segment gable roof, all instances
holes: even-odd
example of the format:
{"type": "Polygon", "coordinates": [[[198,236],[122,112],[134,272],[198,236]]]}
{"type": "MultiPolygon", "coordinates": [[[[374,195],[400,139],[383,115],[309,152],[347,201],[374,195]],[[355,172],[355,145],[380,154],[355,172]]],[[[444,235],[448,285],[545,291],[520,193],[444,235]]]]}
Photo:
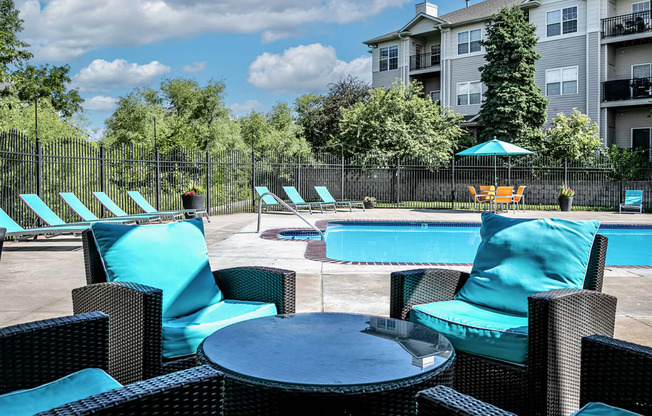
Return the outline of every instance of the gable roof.
{"type": "Polygon", "coordinates": [[[439,18],[451,24],[461,23],[467,21],[483,19],[488,18],[497,13],[504,7],[510,7],[529,2],[526,0],[485,0],[485,1],[442,15],[439,18]]]}

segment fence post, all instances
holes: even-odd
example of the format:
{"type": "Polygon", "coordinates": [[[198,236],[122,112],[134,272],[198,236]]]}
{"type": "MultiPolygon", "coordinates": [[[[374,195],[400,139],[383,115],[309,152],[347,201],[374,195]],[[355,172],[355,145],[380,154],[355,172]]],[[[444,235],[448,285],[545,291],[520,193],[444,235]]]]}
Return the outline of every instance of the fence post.
{"type": "Polygon", "coordinates": [[[297,189],[299,189],[301,193],[301,156],[299,153],[298,157],[298,161],[297,178],[298,176],[297,183],[297,189]]]}
{"type": "MultiPolygon", "coordinates": [[[[36,141],[35,151],[36,155],[36,192],[39,197],[42,197],[42,146],[40,141],[37,136],[36,141]]],[[[39,223],[40,225],[40,218],[39,223]]]]}
{"type": "Polygon", "coordinates": [[[210,199],[211,191],[211,178],[210,157],[210,153],[207,149],[206,154],[206,205],[207,215],[209,215],[210,217],[211,198],[210,199]]]}
{"type": "Polygon", "coordinates": [[[400,202],[399,196],[400,198],[400,157],[397,157],[397,163],[396,184],[396,207],[398,210],[400,202]]]}
{"type": "Polygon", "coordinates": [[[251,156],[252,170],[252,183],[251,187],[252,201],[252,212],[256,212],[255,194],[256,178],[256,165],[255,154],[252,150],[251,156]]]}
{"type": "Polygon", "coordinates": [[[343,146],[342,144],[341,157],[341,200],[344,201],[344,178],[345,174],[344,167],[344,157],[343,146]]]}
{"type": "Polygon", "coordinates": [[[567,158],[565,158],[564,169],[564,186],[568,186],[568,167],[567,158]]]}
{"type": "Polygon", "coordinates": [[[155,164],[156,198],[156,207],[159,212],[161,209],[161,195],[160,172],[160,156],[158,148],[155,148],[155,164]]]}
{"type": "Polygon", "coordinates": [[[456,192],[455,191],[455,160],[454,155],[451,160],[451,175],[452,179],[451,184],[451,209],[454,210],[455,196],[456,192]]]}
{"type": "MultiPolygon", "coordinates": [[[[99,150],[100,160],[100,191],[106,193],[106,168],[105,153],[105,149],[102,143],[99,150]]],[[[104,218],[106,214],[104,205],[100,203],[101,207],[101,218],[104,218]]]]}

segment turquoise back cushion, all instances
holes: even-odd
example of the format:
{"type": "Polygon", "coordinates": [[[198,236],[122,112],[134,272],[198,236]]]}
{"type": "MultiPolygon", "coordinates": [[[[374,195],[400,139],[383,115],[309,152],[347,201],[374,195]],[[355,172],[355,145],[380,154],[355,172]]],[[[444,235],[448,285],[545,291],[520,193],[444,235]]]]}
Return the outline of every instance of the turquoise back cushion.
{"type": "Polygon", "coordinates": [[[161,289],[163,293],[163,317],[176,317],[189,314],[223,299],[222,293],[216,284],[210,268],[203,228],[202,218],[195,219],[166,224],[144,225],[127,225],[104,223],[92,223],[92,229],[94,238],[101,257],[108,281],[139,283],[161,289]]]}
{"type": "Polygon", "coordinates": [[[122,387],[119,383],[101,369],[93,368],[87,368],[54,381],[31,389],[19,390],[0,395],[0,413],[4,415],[19,416],[31,416],[37,413],[45,411],[98,394],[122,387]]]}
{"type": "Polygon", "coordinates": [[[638,413],[636,413],[623,409],[598,402],[590,402],[575,413],[570,416],[643,416],[638,413]]]}
{"type": "Polygon", "coordinates": [[[484,212],[482,216],[481,239],[473,265],[471,276],[458,293],[455,298],[495,309],[515,313],[528,314],[528,296],[538,293],[556,289],[571,288],[582,289],[591,249],[599,226],[599,221],[574,221],[559,219],[515,219],[484,212]]]}

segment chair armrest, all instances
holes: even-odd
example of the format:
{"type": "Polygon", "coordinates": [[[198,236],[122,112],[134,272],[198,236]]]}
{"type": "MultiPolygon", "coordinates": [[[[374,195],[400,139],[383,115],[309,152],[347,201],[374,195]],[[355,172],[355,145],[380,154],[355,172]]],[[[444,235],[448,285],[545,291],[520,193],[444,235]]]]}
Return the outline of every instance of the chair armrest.
{"type": "Polygon", "coordinates": [[[93,415],[177,415],[181,414],[196,415],[221,415],[223,411],[224,387],[223,374],[218,371],[207,366],[200,366],[142,381],[117,389],[96,395],[37,414],[42,416],[93,415]]]}
{"type": "Polygon", "coordinates": [[[528,298],[529,306],[528,333],[528,363],[533,389],[531,398],[534,408],[553,408],[550,414],[571,414],[579,408],[579,391],[581,344],[582,337],[595,334],[613,336],[617,299],[610,295],[595,291],[580,289],[559,289],[533,295],[528,298]]]}
{"type": "Polygon", "coordinates": [[[144,285],[125,282],[107,282],[92,284],[72,290],[73,312],[76,313],[99,310],[109,315],[111,322],[109,358],[109,373],[122,384],[126,384],[161,375],[162,347],[161,335],[162,321],[162,290],[144,285]]]}
{"type": "Polygon", "coordinates": [[[589,402],[596,401],[619,407],[641,414],[652,414],[652,348],[635,344],[598,335],[582,338],[582,359],[580,404],[583,405],[589,402]]]}
{"type": "Polygon", "coordinates": [[[511,413],[472,397],[458,392],[451,388],[441,385],[434,387],[417,393],[417,413],[421,416],[517,416],[511,413]]]}
{"type": "Polygon", "coordinates": [[[469,277],[469,274],[461,271],[445,269],[416,269],[391,273],[390,306],[390,317],[404,320],[408,319],[410,309],[415,305],[440,301],[452,300],[454,295],[463,285],[469,277]]]}
{"type": "Polygon", "coordinates": [[[109,358],[108,354],[109,318],[106,314],[99,312],[92,312],[78,315],[63,317],[17,325],[0,329],[0,356],[2,360],[0,367],[0,394],[20,389],[31,388],[57,379],[74,372],[91,367],[107,369],[109,358]]]}
{"type": "Polygon", "coordinates": [[[275,303],[278,314],[294,313],[296,301],[295,293],[296,289],[296,275],[294,271],[273,268],[249,266],[251,267],[238,267],[213,271],[216,283],[222,291],[226,299],[241,300],[275,303]]]}

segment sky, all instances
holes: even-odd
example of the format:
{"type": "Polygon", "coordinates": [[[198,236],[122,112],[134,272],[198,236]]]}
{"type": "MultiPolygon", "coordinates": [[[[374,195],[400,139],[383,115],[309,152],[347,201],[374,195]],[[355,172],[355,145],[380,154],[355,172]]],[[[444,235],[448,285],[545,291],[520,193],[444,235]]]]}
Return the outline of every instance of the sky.
{"type": "MultiPolygon", "coordinates": [[[[77,88],[84,99],[85,114],[95,135],[100,134],[106,120],[115,111],[117,99],[138,87],[157,88],[163,78],[191,77],[204,86],[210,79],[222,81],[226,86],[226,106],[238,117],[253,111],[266,112],[278,101],[292,105],[297,97],[310,92],[325,93],[329,84],[351,75],[371,83],[371,55],[364,41],[400,28],[415,16],[414,5],[423,0],[79,0],[14,0],[25,26],[19,38],[31,44],[30,50],[35,56],[31,64],[69,65],[73,88],[77,88]]],[[[435,0],[439,15],[464,7],[465,0],[435,0]]]]}

